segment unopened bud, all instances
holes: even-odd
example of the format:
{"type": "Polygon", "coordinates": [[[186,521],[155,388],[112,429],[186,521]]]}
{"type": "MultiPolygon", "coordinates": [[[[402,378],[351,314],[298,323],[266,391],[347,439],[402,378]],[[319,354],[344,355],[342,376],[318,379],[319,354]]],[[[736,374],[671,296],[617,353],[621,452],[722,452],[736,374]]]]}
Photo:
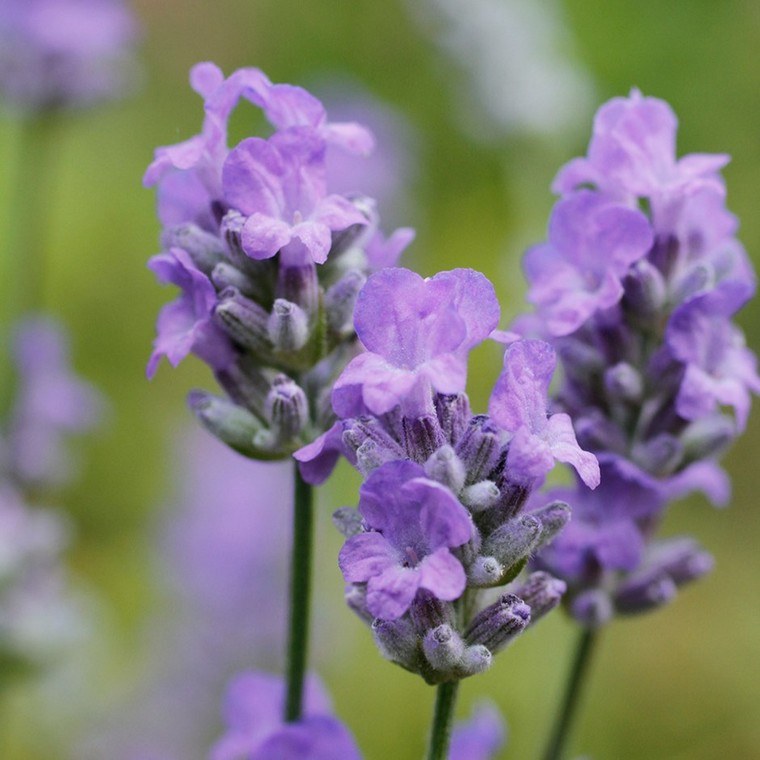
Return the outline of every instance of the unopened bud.
{"type": "Polygon", "coordinates": [[[362,272],[357,270],[350,270],[341,279],[330,287],[325,294],[324,303],[328,326],[333,332],[340,336],[350,335],[354,330],[353,317],[355,304],[358,293],[366,282],[366,278],[362,272]]]}
{"type": "Polygon", "coordinates": [[[544,546],[550,543],[563,529],[571,519],[571,509],[566,503],[559,501],[554,501],[530,513],[530,516],[537,518],[540,522],[542,527],[540,538],[537,546],[544,546]]]}
{"type": "Polygon", "coordinates": [[[541,521],[531,515],[522,515],[505,523],[494,531],[485,541],[483,547],[484,554],[496,557],[506,568],[510,568],[528,556],[537,545],[540,539],[542,528],[541,521]]]}
{"type": "Polygon", "coordinates": [[[363,532],[363,521],[361,515],[356,508],[349,507],[343,507],[338,509],[333,513],[332,518],[333,524],[346,539],[363,532]]]}
{"type": "Polygon", "coordinates": [[[583,592],[576,596],[571,603],[570,610],[572,617],[584,626],[590,628],[597,628],[607,623],[612,617],[614,611],[612,601],[607,593],[600,589],[593,589],[583,592]]]}
{"type": "Polygon", "coordinates": [[[177,247],[185,251],[200,270],[209,275],[217,264],[221,261],[225,253],[222,241],[215,235],[204,230],[192,223],[188,223],[166,228],[161,237],[162,244],[166,249],[177,247]]]}
{"type": "Polygon", "coordinates": [[[648,473],[658,476],[666,476],[672,474],[682,462],[684,457],[683,445],[679,439],[667,433],[661,433],[646,441],[638,444],[633,447],[631,455],[633,460],[648,473]]]}
{"type": "Polygon", "coordinates": [[[188,396],[188,403],[191,409],[204,427],[216,437],[238,452],[247,456],[255,457],[257,453],[253,438],[262,430],[261,422],[249,411],[226,399],[201,391],[192,391],[188,396]]]}
{"type": "Polygon", "coordinates": [[[211,274],[211,280],[219,291],[223,291],[229,288],[233,288],[239,291],[249,298],[256,294],[256,289],[249,276],[228,262],[221,262],[216,264],[211,274]]]}
{"type": "Polygon", "coordinates": [[[644,383],[640,372],[631,365],[625,362],[621,362],[609,368],[604,373],[604,384],[608,395],[613,401],[636,402],[641,399],[644,391],[644,383]]]}
{"type": "Polygon", "coordinates": [[[463,464],[456,454],[451,446],[447,444],[436,450],[425,463],[424,468],[428,477],[446,486],[455,494],[460,492],[464,484],[466,474],[463,464]]]}
{"type": "Polygon", "coordinates": [[[279,375],[274,381],[267,397],[266,409],[272,435],[278,443],[290,441],[298,437],[308,422],[308,402],[305,394],[298,384],[285,375],[279,375]]]}
{"type": "Polygon", "coordinates": [[[279,298],[274,303],[271,315],[269,316],[267,325],[269,338],[276,351],[291,352],[297,351],[305,345],[309,337],[309,327],[307,314],[301,307],[292,302],[279,298]]]}
{"type": "Polygon", "coordinates": [[[534,623],[558,605],[567,588],[565,582],[555,578],[542,570],[531,574],[527,581],[514,591],[531,607],[531,622],[534,623]]]}
{"type": "Polygon", "coordinates": [[[643,320],[649,320],[657,316],[662,311],[666,297],[666,286],[662,275],[658,269],[646,260],[638,260],[624,280],[625,292],[623,302],[626,308],[643,320]]]}
{"type": "Polygon", "coordinates": [[[680,436],[680,440],[684,450],[684,456],[687,461],[695,461],[714,457],[723,451],[733,440],[736,435],[736,426],[733,420],[723,414],[713,414],[693,421],[683,430],[680,436]]]}
{"type": "Polygon", "coordinates": [[[488,477],[498,462],[500,451],[498,436],[487,416],[483,415],[477,415],[471,419],[461,438],[456,446],[455,451],[464,464],[467,472],[467,483],[475,483],[488,477]]]}
{"type": "Polygon", "coordinates": [[[477,513],[485,511],[495,505],[501,496],[498,486],[492,481],[488,480],[484,480],[466,487],[462,492],[460,498],[461,502],[470,509],[473,513],[477,513]]]}
{"type": "Polygon", "coordinates": [[[441,428],[448,442],[455,446],[465,431],[472,415],[468,398],[465,393],[458,394],[436,394],[434,398],[434,404],[441,428]]]}
{"type": "Polygon", "coordinates": [[[403,425],[407,451],[413,460],[420,463],[427,461],[434,452],[446,443],[437,418],[433,415],[425,415],[415,419],[403,418],[403,425]]]}
{"type": "Polygon", "coordinates": [[[452,673],[460,663],[465,649],[465,644],[457,632],[450,625],[444,624],[429,631],[423,639],[423,651],[427,660],[434,669],[446,673],[452,673]]]}
{"type": "Polygon", "coordinates": [[[701,292],[712,289],[714,286],[716,277],[714,268],[708,263],[703,261],[694,266],[682,277],[677,282],[673,288],[671,299],[674,304],[679,304],[692,298],[701,292]]]}
{"type": "Polygon", "coordinates": [[[478,588],[486,588],[499,585],[503,582],[502,580],[506,574],[507,568],[494,557],[490,556],[477,556],[467,569],[468,584],[478,588]]]}
{"type": "Polygon", "coordinates": [[[288,266],[281,263],[278,274],[276,293],[277,297],[298,306],[308,317],[316,313],[319,302],[319,285],[315,262],[295,266],[288,266]]]}
{"type": "Polygon", "coordinates": [[[220,300],[214,311],[214,319],[234,341],[256,354],[267,355],[271,350],[267,327],[269,316],[264,309],[255,302],[247,298],[234,288],[229,288],[220,294],[220,300]]]}
{"type": "Polygon", "coordinates": [[[419,639],[412,623],[406,618],[391,621],[387,621],[377,618],[373,622],[371,628],[374,640],[382,655],[387,659],[415,672],[419,670],[421,655],[419,648],[419,639]]]}
{"type": "Polygon", "coordinates": [[[458,670],[459,677],[462,678],[478,674],[484,672],[490,668],[493,659],[491,651],[484,645],[478,644],[466,647],[458,670]]]}
{"type": "Polygon", "coordinates": [[[658,542],[650,546],[646,555],[645,564],[648,571],[657,574],[666,574],[679,586],[686,584],[699,578],[711,571],[714,565],[714,558],[694,540],[687,537],[679,537],[658,542]]]}
{"type": "Polygon", "coordinates": [[[419,634],[423,636],[431,629],[444,625],[454,626],[456,618],[452,604],[441,600],[435,597],[429,592],[419,591],[413,603],[409,609],[409,616],[419,634]]]}
{"type": "Polygon", "coordinates": [[[233,401],[245,407],[262,419],[266,418],[266,399],[271,387],[271,383],[260,369],[257,362],[251,362],[249,356],[242,356],[236,361],[221,370],[216,370],[215,376],[220,385],[227,393],[233,401]]]}
{"type": "Polygon", "coordinates": [[[348,607],[361,619],[366,623],[371,625],[375,618],[369,611],[367,607],[366,600],[367,592],[365,583],[361,585],[355,584],[350,584],[346,586],[344,598],[348,607]]]}
{"type": "Polygon", "coordinates": [[[663,573],[659,575],[647,575],[643,578],[632,578],[618,588],[614,596],[615,609],[622,614],[634,614],[648,611],[663,606],[673,600],[677,594],[677,586],[671,577],[663,573]]]}
{"type": "Polygon", "coordinates": [[[474,617],[465,635],[467,643],[471,645],[483,645],[493,654],[504,648],[521,634],[531,621],[531,608],[519,597],[513,594],[503,594],[497,602],[485,608],[474,617]]]}

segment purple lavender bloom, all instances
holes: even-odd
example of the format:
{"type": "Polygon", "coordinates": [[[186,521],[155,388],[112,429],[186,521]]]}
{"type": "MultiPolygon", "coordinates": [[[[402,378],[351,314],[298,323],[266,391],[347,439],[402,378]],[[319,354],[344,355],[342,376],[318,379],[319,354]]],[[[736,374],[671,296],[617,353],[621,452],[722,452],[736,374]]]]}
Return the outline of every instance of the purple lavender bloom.
{"type": "Polygon", "coordinates": [[[495,705],[489,702],[485,701],[476,705],[469,720],[456,725],[453,730],[449,752],[449,760],[492,760],[502,748],[506,741],[506,729],[504,721],[495,705]]]}
{"type": "Polygon", "coordinates": [[[579,185],[592,184],[605,195],[624,202],[631,202],[637,197],[650,197],[658,210],[675,197],[689,194],[705,188],[723,190],[723,183],[717,172],[728,162],[728,155],[691,154],[677,160],[675,155],[677,120],[671,108],[662,100],[644,96],[634,88],[628,98],[614,98],[599,109],[594,121],[593,135],[586,158],[574,159],[560,171],[553,185],[553,190],[564,195],[573,192],[579,185]]]}
{"type": "Polygon", "coordinates": [[[346,581],[352,583],[367,583],[367,607],[374,616],[386,620],[396,620],[406,612],[420,589],[428,590],[436,598],[449,601],[458,598],[464,590],[466,582],[463,566],[450,550],[467,542],[472,537],[473,525],[467,512],[448,489],[426,478],[423,468],[411,462],[398,461],[386,464],[371,475],[360,490],[359,511],[364,519],[365,531],[350,538],[340,552],[339,564],[346,581]]]}
{"type": "Polygon", "coordinates": [[[652,245],[652,234],[646,218],[642,213],[606,199],[593,192],[582,190],[555,205],[549,224],[549,242],[527,250],[523,265],[530,287],[528,299],[537,306],[546,328],[551,335],[566,335],[573,332],[596,311],[610,308],[619,302],[623,294],[622,279],[632,264],[646,255],[652,245]]]}
{"type": "Polygon", "coordinates": [[[70,365],[70,351],[68,338],[61,325],[49,317],[38,316],[28,318],[16,327],[14,341],[15,364],[18,373],[17,392],[7,437],[7,465],[12,476],[24,483],[37,486],[53,485],[64,482],[70,473],[71,465],[64,440],[66,436],[90,431],[99,424],[105,414],[105,402],[99,392],[89,383],[74,374],[70,365]]]}
{"type": "Polygon", "coordinates": [[[303,127],[279,132],[269,139],[248,138],[231,151],[223,167],[222,180],[225,200],[246,216],[241,235],[243,250],[254,259],[271,258],[279,252],[284,265],[297,266],[312,260],[320,265],[325,262],[331,246],[331,232],[345,229],[353,224],[364,225],[367,218],[344,196],[327,194],[324,161],[325,143],[315,130],[303,127]]]}
{"type": "Polygon", "coordinates": [[[284,724],[282,718],[285,694],[284,682],[280,677],[251,672],[239,675],[231,682],[226,695],[223,711],[227,731],[212,749],[211,760],[265,760],[276,757],[282,760],[358,760],[360,755],[354,739],[345,727],[332,716],[329,699],[318,681],[312,675],[305,684],[304,716],[298,723],[284,724]]]}
{"type": "Polygon", "coordinates": [[[506,464],[514,478],[529,481],[542,480],[553,467],[555,460],[571,464],[589,487],[594,489],[599,483],[599,467],[595,456],[581,449],[577,442],[570,417],[563,413],[547,415],[547,393],[556,364],[556,355],[553,348],[543,341],[527,340],[511,344],[505,352],[504,369],[495,386],[489,404],[489,413],[492,419],[511,434],[506,464]]]}
{"type": "Polygon", "coordinates": [[[472,270],[461,269],[440,273],[426,280],[406,268],[382,270],[371,276],[357,299],[354,319],[357,333],[367,351],[352,360],[335,383],[332,398],[334,408],[339,417],[356,416],[367,411],[381,415],[402,404],[406,413],[423,413],[430,407],[430,390],[451,394],[464,391],[468,353],[476,345],[484,340],[497,325],[500,311],[492,286],[484,276],[472,270]]]}
{"type": "Polygon", "coordinates": [[[666,343],[673,356],[685,365],[685,372],[676,401],[676,409],[679,415],[689,420],[701,418],[715,410],[718,404],[732,406],[735,411],[738,432],[744,431],[751,406],[751,392],[760,393],[760,378],[757,373],[757,358],[745,345],[743,333],[723,316],[696,300],[677,309],[669,322],[665,337],[666,343]]]}
{"type": "Polygon", "coordinates": [[[168,253],[156,255],[150,260],[149,265],[161,282],[175,284],[183,291],[177,300],[163,307],[159,315],[157,326],[158,333],[147,369],[148,378],[154,375],[161,357],[165,356],[174,367],[192,351],[216,369],[224,369],[235,357],[235,351],[229,338],[211,319],[217,300],[216,292],[208,276],[197,268],[188,254],[180,248],[172,248],[168,253]]]}
{"type": "Polygon", "coordinates": [[[64,106],[77,106],[115,97],[121,94],[132,78],[133,68],[132,54],[137,35],[137,24],[125,4],[119,0],[4,0],[0,12],[0,90],[6,100],[26,110],[39,110],[64,106]]]}

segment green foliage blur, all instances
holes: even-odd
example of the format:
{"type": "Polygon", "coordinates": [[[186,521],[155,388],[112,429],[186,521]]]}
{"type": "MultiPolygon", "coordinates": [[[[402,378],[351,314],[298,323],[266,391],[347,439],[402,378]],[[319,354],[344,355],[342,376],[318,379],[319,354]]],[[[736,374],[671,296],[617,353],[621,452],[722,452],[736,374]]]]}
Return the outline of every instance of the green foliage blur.
{"type": "MultiPolygon", "coordinates": [[[[495,283],[507,320],[525,307],[518,259],[527,242],[541,240],[552,201],[548,186],[559,163],[585,151],[595,106],[634,87],[669,101],[680,118],[679,151],[729,152],[734,158],[726,171],[730,208],[742,219],[742,241],[760,266],[760,63],[760,5],[752,0],[565,0],[562,22],[575,40],[575,61],[587,69],[595,89],[592,104],[580,104],[579,130],[552,136],[500,133],[481,140],[461,128],[459,87],[467,87],[467,74],[411,16],[415,0],[330,2],[293,0],[141,0],[134,4],[144,26],[142,87],[126,101],[64,116],[56,126],[44,243],[47,266],[43,305],[64,320],[73,334],[75,366],[107,394],[114,409],[109,427],[82,447],[83,477],[59,499],[76,525],[76,541],[69,555],[75,574],[100,596],[107,654],[93,653],[104,695],[128,687],[144,646],[144,623],[160,603],[150,557],[163,505],[171,495],[177,440],[189,422],[183,398],[191,387],[214,388],[210,375],[193,359],[173,371],[165,364],[150,384],[143,377],[157,311],[171,293],[157,286],[144,263],[159,247],[153,193],[141,187],[141,177],[155,147],[187,138],[200,128],[201,102],[186,82],[192,63],[212,59],[228,73],[243,65],[260,66],[273,80],[309,86],[329,76],[349,77],[406,116],[418,134],[417,165],[407,218],[398,220],[419,230],[405,262],[427,275],[460,265],[479,268],[495,283]]],[[[667,519],[664,533],[693,532],[716,557],[716,570],[661,612],[613,624],[603,635],[573,743],[573,753],[606,760],[704,760],[760,757],[760,607],[758,603],[760,523],[758,516],[760,421],[755,413],[744,438],[724,460],[735,484],[731,508],[716,512],[700,497],[678,505],[667,519]]],[[[432,690],[415,677],[381,659],[362,625],[340,603],[342,584],[335,560],[340,542],[328,519],[333,508],[355,502],[356,477],[345,467],[319,495],[319,564],[316,605],[327,604],[331,617],[314,648],[339,715],[348,723],[368,759],[422,757],[433,698],[432,690]]],[[[483,694],[495,700],[509,721],[510,735],[504,758],[537,758],[556,707],[578,630],[557,612],[497,659],[490,673],[464,682],[458,714],[463,718],[483,694]]],[[[69,759],[75,736],[88,728],[39,716],[26,687],[15,686],[0,701],[0,756],[9,760],[69,759]]],[[[19,123],[7,118],[0,125],[0,230],[7,230],[15,183],[19,123]]],[[[482,407],[499,368],[499,350],[491,346],[475,352],[472,376],[474,400],[482,407]]],[[[755,302],[739,316],[752,348],[760,350],[760,303],[755,302]]]]}

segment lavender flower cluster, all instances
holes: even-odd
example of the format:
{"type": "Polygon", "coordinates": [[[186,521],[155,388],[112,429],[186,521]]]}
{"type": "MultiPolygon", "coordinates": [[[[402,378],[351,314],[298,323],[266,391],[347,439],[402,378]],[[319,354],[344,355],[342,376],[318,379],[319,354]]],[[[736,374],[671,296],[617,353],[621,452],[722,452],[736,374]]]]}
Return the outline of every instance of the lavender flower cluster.
{"type": "Polygon", "coordinates": [[[174,366],[192,351],[210,366],[228,397],[223,398],[200,392],[192,394],[189,402],[202,423],[221,440],[247,456],[265,459],[286,456],[329,426],[331,411],[325,400],[335,376],[358,350],[351,321],[355,298],[370,271],[393,264],[413,235],[403,228],[386,240],[378,230],[379,219],[371,198],[330,193],[327,181],[329,146],[360,156],[373,150],[372,134],[356,123],[329,123],[321,103],[302,88],[272,83],[257,69],[240,69],[226,79],[215,65],[204,62],[191,70],[191,85],[205,100],[205,115],[202,133],[180,144],[159,149],[145,176],[146,185],[157,185],[164,252],[151,259],[150,266],[160,280],[180,287],[182,296],[162,310],[148,374],[152,376],[162,355],[174,366]],[[249,137],[230,150],[227,145],[228,119],[241,98],[260,108],[275,131],[267,138],[249,137]]]}
{"type": "Polygon", "coordinates": [[[133,50],[137,35],[135,19],[121,0],[4,0],[0,6],[0,92],[5,101],[25,111],[44,111],[61,107],[78,106],[118,96],[128,85],[134,74],[133,50]]]}
{"type": "Polygon", "coordinates": [[[541,484],[556,460],[572,464],[592,489],[600,482],[596,458],[579,448],[567,414],[547,415],[547,391],[555,365],[554,351],[545,341],[517,341],[506,350],[503,371],[495,384],[487,415],[473,415],[465,390],[468,353],[497,327],[500,312],[493,287],[482,274],[463,268],[425,279],[406,269],[393,267],[372,275],[359,295],[354,316],[355,330],[367,351],[352,360],[334,384],[332,404],[339,419],[328,432],[295,454],[306,481],[323,482],[342,453],[366,476],[357,510],[339,509],[334,518],[347,540],[339,556],[349,606],[369,624],[380,650],[389,659],[435,683],[460,679],[487,669],[494,655],[559,602],[565,585],[543,572],[534,573],[525,583],[479,610],[476,606],[478,590],[503,586],[517,576],[530,554],[553,539],[570,517],[567,505],[556,501],[528,514],[523,510],[533,489],[541,484]]]}
{"type": "Polygon", "coordinates": [[[725,208],[725,187],[720,172],[728,156],[695,153],[676,159],[676,119],[668,104],[633,91],[629,97],[610,100],[597,114],[587,157],[575,159],[561,169],[552,187],[561,197],[551,214],[548,241],[527,251],[524,264],[536,313],[519,321],[516,329],[540,334],[556,347],[565,373],[555,403],[572,417],[581,445],[598,455],[602,476],[600,488],[593,493],[579,482],[575,488],[550,491],[542,499],[567,499],[573,506],[573,522],[536,562],[569,583],[569,609],[582,624],[599,625],[616,613],[640,612],[671,601],[678,587],[701,576],[712,567],[712,559],[692,538],[653,539],[668,502],[693,490],[703,490],[716,505],[729,498],[729,481],[715,459],[743,430],[748,418],[751,392],[760,391],[755,359],[732,318],[755,292],[755,275],[737,236],[737,219],[725,208]]]}

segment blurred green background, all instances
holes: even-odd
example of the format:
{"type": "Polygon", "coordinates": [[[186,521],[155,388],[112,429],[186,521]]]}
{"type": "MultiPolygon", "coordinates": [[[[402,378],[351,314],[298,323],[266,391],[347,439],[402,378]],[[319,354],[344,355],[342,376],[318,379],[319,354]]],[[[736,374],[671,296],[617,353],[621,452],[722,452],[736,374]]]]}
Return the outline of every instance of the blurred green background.
{"type": "MultiPolygon", "coordinates": [[[[45,245],[50,269],[45,292],[46,305],[71,327],[76,367],[110,397],[114,414],[104,434],[80,447],[86,463],[82,478],[59,499],[77,523],[77,539],[69,556],[76,574],[101,597],[106,656],[98,653],[97,671],[104,694],[129,677],[145,645],[142,633],[159,600],[149,558],[157,514],[170,492],[175,443],[188,423],[183,397],[192,386],[214,388],[211,378],[194,359],[173,370],[164,365],[150,384],[143,377],[157,311],[171,294],[155,284],[144,263],[158,248],[153,192],[142,189],[141,176],[155,146],[176,142],[199,130],[202,103],[187,85],[187,71],[197,60],[215,60],[227,73],[243,65],[259,66],[274,80],[309,86],[330,76],[348,77],[407,117],[417,136],[410,204],[397,221],[419,229],[405,262],[425,274],[461,265],[479,268],[494,282],[508,319],[524,307],[518,257],[527,242],[541,240],[552,201],[548,186],[559,164],[585,151],[594,107],[634,86],[669,101],[680,118],[679,151],[729,152],[734,158],[726,171],[730,208],[742,219],[742,241],[760,265],[760,215],[757,211],[760,167],[760,4],[752,0],[565,0],[563,4],[532,2],[532,15],[545,16],[563,41],[563,65],[575,66],[588,87],[564,124],[553,124],[542,133],[503,127],[479,111],[467,55],[482,55],[484,46],[514,45],[514,39],[492,34],[458,57],[450,55],[436,40],[470,24],[481,3],[449,2],[446,26],[434,2],[258,0],[141,0],[134,5],[144,27],[142,88],[126,102],[67,116],[57,128],[45,245]]],[[[613,624],[603,636],[573,745],[575,753],[595,758],[699,760],[760,757],[760,606],[758,602],[760,523],[758,512],[760,422],[755,414],[743,439],[724,460],[735,484],[731,508],[716,512],[698,497],[673,509],[663,530],[694,533],[717,557],[716,571],[662,612],[613,624]]],[[[343,588],[335,562],[339,541],[328,521],[332,507],[355,502],[356,477],[344,468],[320,494],[317,596],[332,611],[315,653],[338,709],[369,759],[421,757],[434,693],[414,677],[382,660],[359,622],[337,603],[343,588]]],[[[493,698],[508,718],[511,736],[503,757],[536,758],[555,707],[577,632],[558,612],[497,659],[489,674],[464,682],[459,712],[463,717],[481,694],[493,698]]],[[[75,735],[87,730],[88,711],[74,722],[41,717],[27,688],[16,687],[3,705],[4,759],[72,758],[75,735]]],[[[7,118],[0,128],[0,221],[4,230],[13,191],[18,124],[7,118]]],[[[475,354],[471,380],[475,401],[482,407],[499,368],[498,350],[486,347],[475,354]]],[[[739,317],[751,347],[760,350],[760,304],[751,303],[739,317]]]]}

